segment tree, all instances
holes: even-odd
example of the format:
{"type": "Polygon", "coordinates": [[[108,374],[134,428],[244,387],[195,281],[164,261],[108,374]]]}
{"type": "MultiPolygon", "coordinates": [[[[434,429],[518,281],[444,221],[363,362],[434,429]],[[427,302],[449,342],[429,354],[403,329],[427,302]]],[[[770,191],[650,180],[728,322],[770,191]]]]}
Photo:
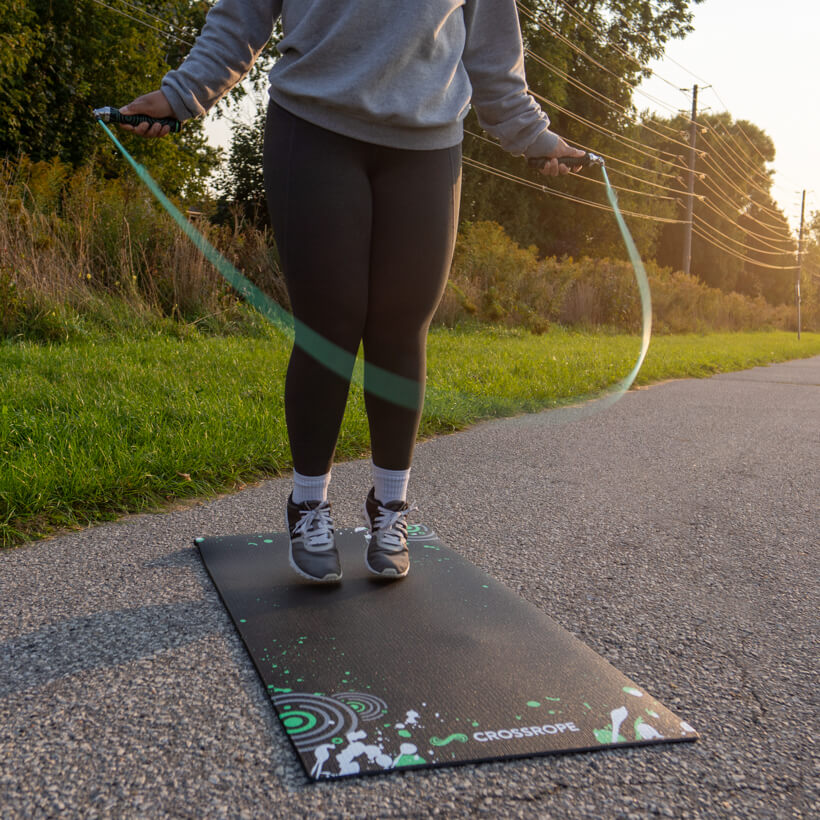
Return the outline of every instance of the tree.
{"type": "Polygon", "coordinates": [[[816,211],[809,218],[804,235],[801,278],[801,293],[804,316],[806,320],[806,328],[812,327],[816,331],[820,330],[820,211],[816,211]]]}
{"type": "MultiPolygon", "coordinates": [[[[91,118],[91,109],[105,105],[120,105],[157,86],[170,65],[176,65],[187,46],[175,39],[191,40],[204,19],[207,3],[184,0],[142,0],[144,10],[169,23],[163,24],[133,8],[122,6],[120,10],[143,20],[144,25],[89,0],[7,0],[0,11],[0,39],[12,45],[10,57],[3,48],[0,63],[0,155],[13,156],[25,154],[36,160],[57,157],[74,166],[82,164],[93,152],[101,150],[104,164],[111,149],[101,149],[100,131],[91,118]],[[150,25],[167,31],[167,35],[152,29],[150,25]]],[[[133,154],[151,166],[163,186],[171,193],[199,193],[218,155],[206,145],[200,122],[187,123],[181,135],[170,140],[148,141],[122,134],[133,154]]],[[[108,171],[116,174],[118,165],[108,160],[108,171]]]]}
{"type": "Polygon", "coordinates": [[[25,117],[27,97],[25,87],[20,80],[26,74],[28,66],[33,57],[42,50],[42,41],[35,14],[29,3],[24,0],[6,0],[0,7],[0,145],[16,144],[19,140],[21,127],[25,117]]]}
{"type": "MultiPolygon", "coordinates": [[[[528,82],[550,117],[552,129],[572,142],[640,166],[635,176],[646,178],[647,183],[622,177],[620,187],[632,190],[619,193],[621,208],[659,216],[670,215],[675,208],[671,199],[657,199],[658,189],[650,185],[668,157],[653,150],[643,153],[639,146],[647,141],[645,129],[634,121],[639,117],[632,100],[634,88],[646,71],[647,61],[661,55],[667,40],[684,37],[691,29],[691,8],[698,0],[532,0],[522,4],[521,22],[525,45],[534,56],[527,56],[528,82]],[[616,133],[610,137],[600,129],[616,133]]],[[[463,217],[470,220],[489,219],[499,221],[521,245],[535,244],[544,255],[625,255],[616,223],[604,211],[609,209],[599,175],[594,172],[550,182],[533,174],[521,160],[505,156],[496,147],[468,134],[465,139],[465,155],[579,198],[598,203],[604,210],[531,191],[468,168],[465,173],[463,217]]],[[[657,222],[627,218],[639,248],[645,255],[653,256],[660,228],[657,222]]],[[[475,132],[480,130],[472,113],[466,127],[475,132]]]]}
{"type": "Polygon", "coordinates": [[[233,123],[231,145],[229,155],[217,182],[218,187],[222,192],[216,221],[224,221],[232,207],[239,209],[246,220],[260,228],[268,225],[268,215],[263,174],[263,152],[266,115],[266,107],[259,105],[256,113],[250,123],[238,119],[233,123]]]}
{"type": "MultiPolygon", "coordinates": [[[[727,291],[735,291],[751,296],[762,296],[775,305],[792,300],[794,271],[784,270],[795,265],[796,246],[786,219],[770,194],[772,179],[766,164],[774,160],[775,150],[772,140],[753,123],[735,120],[726,112],[699,116],[693,225],[691,271],[708,285],[727,291]]],[[[681,266],[685,225],[669,225],[664,228],[658,250],[658,262],[677,269],[681,266]]],[[[669,121],[656,121],[669,132],[687,133],[689,120],[681,116],[669,121]]],[[[687,177],[684,171],[678,182],[681,190],[680,207],[676,215],[683,218],[685,211],[687,177]]],[[[667,142],[667,150],[675,146],[667,142]]]]}

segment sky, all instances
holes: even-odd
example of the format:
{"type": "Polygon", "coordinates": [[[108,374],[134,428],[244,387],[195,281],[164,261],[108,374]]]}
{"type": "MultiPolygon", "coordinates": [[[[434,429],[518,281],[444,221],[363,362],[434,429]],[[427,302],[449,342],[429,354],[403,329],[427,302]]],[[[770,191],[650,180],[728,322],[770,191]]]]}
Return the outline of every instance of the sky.
{"type": "MultiPolygon", "coordinates": [[[[801,190],[807,189],[806,216],[820,208],[820,156],[818,152],[820,119],[820,0],[707,0],[694,7],[694,30],[685,40],[669,42],[666,55],[689,70],[685,70],[667,58],[651,65],[652,69],[675,87],[654,76],[640,88],[670,106],[691,111],[691,85],[713,86],[699,92],[699,110],[729,111],[733,118],[753,122],[773,139],[778,155],[771,167],[776,171],[772,193],[796,232],[799,225],[801,190]],[[687,88],[685,94],[675,88],[687,88]]],[[[227,145],[230,127],[224,121],[208,124],[208,132],[214,143],[227,145]]],[[[648,108],[668,116],[670,112],[637,93],[634,99],[639,109],[648,108]]]]}
{"type": "MultiPolygon", "coordinates": [[[[640,88],[672,105],[691,110],[691,86],[712,84],[713,88],[699,92],[699,110],[727,111],[735,118],[753,122],[772,138],[777,154],[771,168],[776,170],[772,194],[796,231],[799,226],[801,191],[806,188],[806,219],[812,211],[820,210],[820,155],[818,151],[820,118],[820,0],[706,0],[694,8],[694,32],[682,41],[673,41],[667,45],[666,55],[686,67],[687,72],[667,58],[651,65],[656,73],[677,86],[688,88],[685,95],[654,76],[640,88]]],[[[647,108],[669,114],[639,94],[634,99],[640,109],[647,108]]]]}

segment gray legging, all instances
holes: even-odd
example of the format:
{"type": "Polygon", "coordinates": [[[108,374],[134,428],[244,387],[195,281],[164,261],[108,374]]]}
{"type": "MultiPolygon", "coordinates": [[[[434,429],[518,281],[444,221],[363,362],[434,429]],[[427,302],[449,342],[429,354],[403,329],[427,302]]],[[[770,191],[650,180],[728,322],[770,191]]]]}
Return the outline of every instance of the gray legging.
{"type": "MultiPolygon", "coordinates": [[[[452,259],[458,216],[461,174],[461,145],[439,150],[403,150],[363,142],[314,126],[271,103],[265,132],[264,167],[268,207],[295,318],[343,349],[355,354],[362,340],[366,361],[424,385],[426,370],[426,333],[444,289],[452,259]]],[[[322,475],[330,469],[348,394],[349,380],[336,375],[297,345],[290,358],[285,387],[286,417],[295,470],[305,475],[322,475]]],[[[421,410],[410,410],[365,392],[374,463],[384,469],[403,470],[410,467],[421,410]]]]}

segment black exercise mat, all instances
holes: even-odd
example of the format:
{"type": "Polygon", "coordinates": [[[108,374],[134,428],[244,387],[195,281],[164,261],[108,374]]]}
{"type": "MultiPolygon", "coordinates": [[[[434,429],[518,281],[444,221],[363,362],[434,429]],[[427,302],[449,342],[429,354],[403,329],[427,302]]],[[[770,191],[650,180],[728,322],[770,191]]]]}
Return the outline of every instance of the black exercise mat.
{"type": "Polygon", "coordinates": [[[201,555],[272,699],[278,715],[310,777],[316,779],[387,771],[397,767],[426,767],[619,746],[695,740],[695,730],[532,605],[445,546],[423,524],[410,526],[411,571],[406,579],[387,583],[371,576],[364,567],[365,540],[362,530],[337,531],[344,575],[340,585],[317,585],[300,578],[289,568],[287,535],[278,533],[196,539],[201,555]]]}

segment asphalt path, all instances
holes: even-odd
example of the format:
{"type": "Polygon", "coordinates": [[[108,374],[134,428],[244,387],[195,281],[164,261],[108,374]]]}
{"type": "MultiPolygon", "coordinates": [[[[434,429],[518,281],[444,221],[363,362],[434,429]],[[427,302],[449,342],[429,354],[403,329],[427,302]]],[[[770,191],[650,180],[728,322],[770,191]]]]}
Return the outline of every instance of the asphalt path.
{"type": "MultiPolygon", "coordinates": [[[[0,817],[286,818],[291,817],[528,817],[583,818],[679,817],[818,818],[818,542],[820,531],[820,361],[820,357],[698,380],[674,381],[634,391],[602,412],[563,410],[489,423],[418,446],[410,494],[444,541],[548,614],[699,730],[701,741],[437,769],[313,784],[305,778],[247,654],[191,542],[194,536],[280,529],[290,481],[281,478],[164,514],[136,516],[0,554],[0,817]]],[[[366,461],[336,465],[331,491],[338,526],[357,526],[361,501],[369,486],[366,461]]]]}

